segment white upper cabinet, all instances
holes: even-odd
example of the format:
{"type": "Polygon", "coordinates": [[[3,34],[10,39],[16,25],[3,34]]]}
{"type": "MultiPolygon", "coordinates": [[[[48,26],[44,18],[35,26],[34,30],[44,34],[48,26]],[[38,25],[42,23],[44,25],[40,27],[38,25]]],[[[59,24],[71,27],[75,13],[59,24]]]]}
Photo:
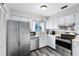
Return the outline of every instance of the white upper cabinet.
{"type": "Polygon", "coordinates": [[[65,21],[64,19],[65,23],[65,24],[70,25],[74,23],[74,15],[67,15],[69,16],[65,16],[65,21]]]}
{"type": "Polygon", "coordinates": [[[46,22],[46,29],[52,29],[52,21],[48,19],[46,22]]]}
{"type": "Polygon", "coordinates": [[[71,30],[75,27],[71,28],[71,26],[73,26],[75,19],[74,18],[74,14],[66,16],[64,16],[60,17],[58,20],[58,26],[61,26],[62,26],[62,28],[60,27],[60,29],[61,29],[65,30],[64,27],[64,26],[68,28],[65,29],[67,30],[71,30]]]}
{"type": "Polygon", "coordinates": [[[32,19],[30,22],[30,31],[35,31],[35,23],[32,19]]]}
{"type": "Polygon", "coordinates": [[[56,19],[54,19],[51,17],[47,20],[46,27],[48,29],[58,29],[58,25],[59,26],[72,25],[74,22],[74,15],[69,15],[67,16],[63,16],[56,19]]]}
{"type": "Polygon", "coordinates": [[[65,18],[66,17],[60,17],[58,20],[58,25],[64,25],[64,24],[65,20],[64,22],[65,18]]]}
{"type": "Polygon", "coordinates": [[[58,19],[53,19],[53,24],[52,22],[53,26],[53,29],[58,29],[58,19]]]}
{"type": "Polygon", "coordinates": [[[76,14],[75,15],[75,30],[79,30],[79,13],[78,13],[76,14]]]}
{"type": "Polygon", "coordinates": [[[58,25],[69,25],[74,23],[74,15],[67,15],[69,16],[64,16],[59,18],[58,21],[58,25]]]}
{"type": "Polygon", "coordinates": [[[57,20],[59,19],[55,19],[49,18],[46,22],[46,29],[57,29],[58,27],[58,25],[57,20]]]}

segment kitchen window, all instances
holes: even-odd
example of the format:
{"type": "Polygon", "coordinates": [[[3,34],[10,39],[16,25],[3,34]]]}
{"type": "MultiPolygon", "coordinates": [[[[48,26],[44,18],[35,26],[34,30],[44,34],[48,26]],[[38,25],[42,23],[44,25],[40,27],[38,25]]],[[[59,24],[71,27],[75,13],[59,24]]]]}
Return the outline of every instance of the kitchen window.
{"type": "Polygon", "coordinates": [[[35,21],[35,31],[41,31],[42,29],[40,21],[35,21]]]}

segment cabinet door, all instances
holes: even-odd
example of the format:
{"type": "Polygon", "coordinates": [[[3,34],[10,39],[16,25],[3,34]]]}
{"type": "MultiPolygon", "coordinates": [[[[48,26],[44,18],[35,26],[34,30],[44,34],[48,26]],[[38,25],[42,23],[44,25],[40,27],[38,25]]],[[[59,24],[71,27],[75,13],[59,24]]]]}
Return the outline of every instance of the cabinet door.
{"type": "Polygon", "coordinates": [[[47,46],[47,35],[43,35],[39,37],[39,46],[40,48],[43,47],[47,46]]]}
{"type": "Polygon", "coordinates": [[[63,25],[65,22],[65,17],[60,17],[58,20],[58,25],[63,25]]]}
{"type": "Polygon", "coordinates": [[[65,16],[65,24],[73,24],[74,22],[74,15],[67,15],[69,16],[65,16]]]}
{"type": "Polygon", "coordinates": [[[48,46],[49,46],[54,49],[56,49],[55,37],[55,35],[48,35],[48,39],[47,37],[48,42],[48,46]]]}
{"type": "Polygon", "coordinates": [[[51,18],[47,20],[46,23],[46,29],[58,29],[58,21],[57,23],[58,19],[53,19],[51,18]]]}
{"type": "Polygon", "coordinates": [[[79,13],[78,13],[76,14],[75,15],[75,30],[77,31],[78,30],[79,32],[79,13]]]}
{"type": "Polygon", "coordinates": [[[58,19],[53,19],[52,22],[52,29],[55,29],[53,30],[58,29],[58,19]]]}
{"type": "Polygon", "coordinates": [[[10,55],[13,56],[19,55],[18,50],[19,46],[18,45],[18,22],[9,20],[7,22],[7,53],[10,57],[10,55]]]}
{"type": "Polygon", "coordinates": [[[77,42],[78,43],[74,42],[73,41],[72,48],[72,55],[75,56],[79,56],[79,50],[78,52],[79,48],[79,43],[77,42]]]}
{"type": "Polygon", "coordinates": [[[37,38],[31,38],[30,46],[30,50],[34,50],[39,48],[39,39],[37,38]]]}
{"type": "Polygon", "coordinates": [[[52,29],[53,27],[51,18],[50,20],[49,18],[46,22],[46,29],[52,29]]]}
{"type": "Polygon", "coordinates": [[[17,33],[21,35],[19,37],[20,41],[20,44],[19,42],[20,48],[20,55],[24,55],[22,56],[27,55],[31,54],[30,53],[30,26],[29,22],[19,22],[19,33],[17,33]]]}

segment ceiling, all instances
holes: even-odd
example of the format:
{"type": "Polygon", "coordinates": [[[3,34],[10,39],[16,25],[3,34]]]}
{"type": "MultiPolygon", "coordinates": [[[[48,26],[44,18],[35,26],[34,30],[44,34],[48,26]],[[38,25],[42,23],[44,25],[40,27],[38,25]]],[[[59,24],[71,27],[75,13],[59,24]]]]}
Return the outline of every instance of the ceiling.
{"type": "MultiPolygon", "coordinates": [[[[64,11],[60,8],[66,5],[68,5],[68,7],[66,9],[71,7],[77,4],[75,3],[7,3],[6,6],[7,4],[8,8],[14,9],[24,12],[29,12],[41,15],[46,16],[50,16],[62,11],[64,11]],[[47,9],[45,10],[41,10],[40,7],[42,5],[46,5],[47,7],[47,9]]],[[[65,9],[64,8],[64,10],[65,10],[65,9]]]]}

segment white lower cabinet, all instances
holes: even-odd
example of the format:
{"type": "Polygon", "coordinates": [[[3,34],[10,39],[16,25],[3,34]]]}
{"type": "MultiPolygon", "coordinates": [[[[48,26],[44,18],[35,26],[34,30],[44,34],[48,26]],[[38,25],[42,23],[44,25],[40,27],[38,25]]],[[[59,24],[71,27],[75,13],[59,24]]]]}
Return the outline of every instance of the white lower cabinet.
{"type": "Polygon", "coordinates": [[[47,35],[41,35],[39,38],[39,48],[47,46],[47,35]]]}
{"type": "Polygon", "coordinates": [[[79,56],[79,42],[73,42],[72,47],[72,55],[75,56],[79,56]]]}
{"type": "Polygon", "coordinates": [[[31,40],[30,46],[30,50],[34,50],[39,48],[39,37],[35,37],[31,38],[30,42],[31,40]]]}
{"type": "Polygon", "coordinates": [[[55,35],[48,35],[47,39],[48,45],[49,46],[54,49],[56,49],[55,37],[55,35]]]}
{"type": "Polygon", "coordinates": [[[56,49],[55,36],[53,35],[40,35],[42,36],[35,37],[31,37],[31,39],[30,50],[34,50],[40,48],[47,46],[52,47],[50,48],[56,49]]]}

